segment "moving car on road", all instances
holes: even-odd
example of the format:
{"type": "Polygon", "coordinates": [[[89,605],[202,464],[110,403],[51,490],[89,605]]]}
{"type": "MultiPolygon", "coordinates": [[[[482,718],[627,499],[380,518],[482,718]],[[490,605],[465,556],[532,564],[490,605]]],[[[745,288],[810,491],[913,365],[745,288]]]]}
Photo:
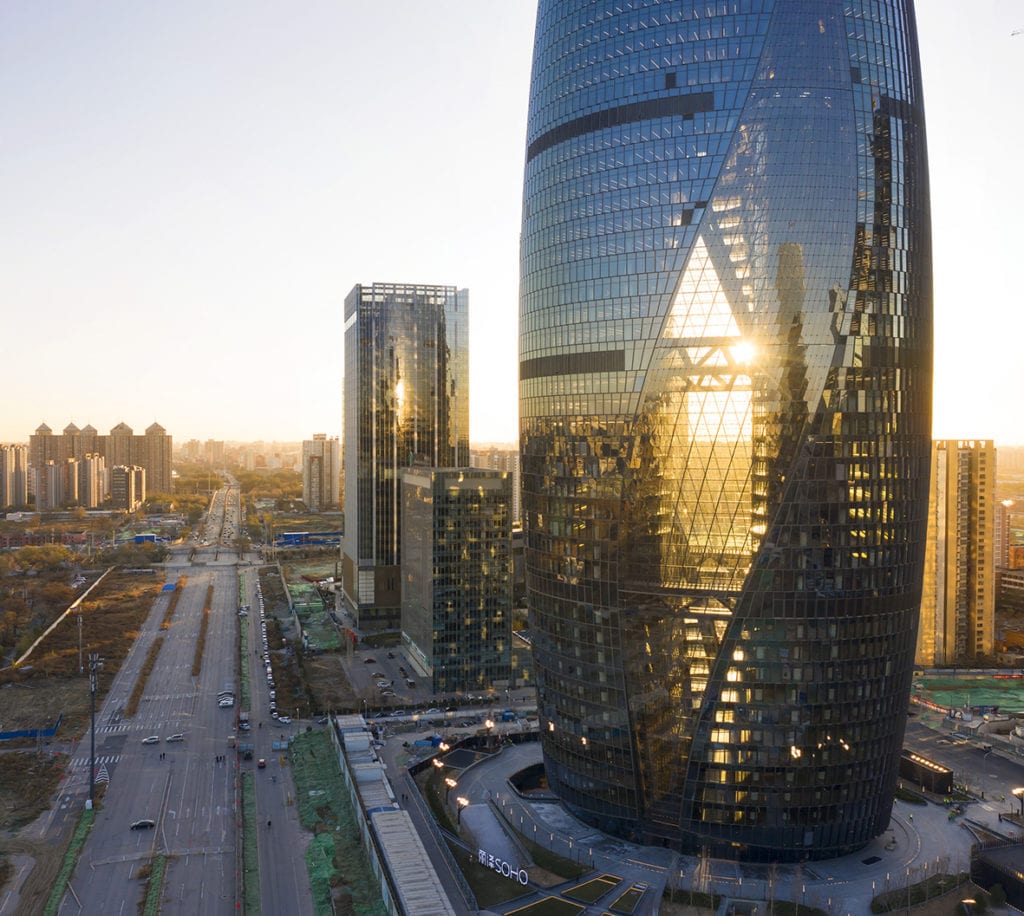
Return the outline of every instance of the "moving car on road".
{"type": "Polygon", "coordinates": [[[184,735],[179,733],[167,737],[165,740],[169,743],[176,742],[184,742],[184,735]]]}
{"type": "Polygon", "coordinates": [[[134,822],[129,826],[131,830],[151,829],[155,827],[155,821],[151,819],[141,819],[134,822]]]}
{"type": "Polygon", "coordinates": [[[146,745],[150,745],[159,743],[160,739],[158,735],[152,735],[142,739],[142,744],[146,745]]]}

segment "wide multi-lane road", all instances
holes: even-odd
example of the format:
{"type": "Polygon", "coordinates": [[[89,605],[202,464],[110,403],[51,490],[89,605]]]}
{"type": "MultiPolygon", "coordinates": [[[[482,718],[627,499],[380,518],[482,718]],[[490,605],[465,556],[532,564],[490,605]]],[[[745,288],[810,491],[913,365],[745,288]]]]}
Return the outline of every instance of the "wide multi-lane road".
{"type": "MultiPolygon", "coordinates": [[[[188,548],[176,548],[167,567],[167,583],[183,581],[170,627],[161,629],[171,592],[161,593],[95,719],[97,776],[110,779],[97,818],[61,905],[60,913],[128,914],[136,911],[147,885],[138,872],[159,853],[167,855],[160,912],[167,914],[235,914],[241,901],[240,767],[256,767],[256,761],[239,761],[227,738],[236,732],[237,707],[220,708],[216,696],[226,681],[239,685],[238,626],[250,626],[249,644],[262,652],[254,618],[238,618],[239,578],[255,613],[256,566],[237,567],[236,551],[223,549],[238,521],[237,490],[227,490],[216,497],[206,527],[222,536],[191,556],[188,548]],[[164,640],[135,716],[126,715],[130,696],[150,647],[159,636],[164,640]],[[210,586],[210,617],[200,675],[192,676],[193,660],[210,586]],[[132,830],[133,822],[151,819],[155,826],[132,830]]],[[[271,740],[281,738],[282,728],[270,728],[267,688],[259,661],[250,653],[255,723],[250,736],[269,765],[256,773],[261,889],[264,912],[312,913],[312,905],[302,851],[309,839],[298,827],[290,772],[271,751],[271,740]],[[273,830],[262,826],[272,818],[273,830]]],[[[89,744],[87,735],[73,760],[67,793],[84,801],[88,788],[89,744]]]]}
{"type": "MultiPolygon", "coordinates": [[[[224,677],[234,679],[237,654],[236,618],[237,575],[233,566],[168,569],[169,583],[186,576],[169,629],[160,629],[170,593],[163,595],[155,604],[133,652],[114,683],[97,718],[97,771],[110,777],[108,788],[61,911],[106,913],[130,912],[136,906],[144,886],[135,875],[158,851],[170,855],[164,886],[164,913],[227,913],[233,911],[236,897],[237,854],[233,760],[227,756],[226,735],[233,729],[233,710],[219,708],[215,697],[224,677]],[[164,640],[136,715],[128,717],[125,709],[148,649],[159,635],[164,640]],[[209,586],[213,586],[210,617],[200,677],[192,676],[194,653],[209,586]],[[130,825],[141,820],[154,820],[154,828],[133,830],[130,825]],[[155,744],[142,743],[150,735],[159,739],[155,744]],[[180,734],[181,741],[166,740],[180,734]]],[[[89,765],[87,740],[71,768],[87,782],[89,765]]]]}

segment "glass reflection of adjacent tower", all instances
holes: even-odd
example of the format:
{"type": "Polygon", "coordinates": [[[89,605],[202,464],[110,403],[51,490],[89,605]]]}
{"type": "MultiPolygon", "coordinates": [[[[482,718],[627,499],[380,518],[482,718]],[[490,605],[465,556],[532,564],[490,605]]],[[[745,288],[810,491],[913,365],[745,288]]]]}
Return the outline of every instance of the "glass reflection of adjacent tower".
{"type": "Polygon", "coordinates": [[[685,547],[678,566],[670,562],[662,567],[668,581],[680,578],[689,586],[739,590],[766,530],[771,506],[777,503],[803,437],[808,413],[805,401],[807,384],[803,321],[806,287],[802,244],[791,242],[779,244],[775,269],[774,300],[746,313],[734,309],[707,247],[699,240],[675,294],[666,330],[666,341],[673,345],[675,378],[665,386],[657,411],[671,445],[665,449],[666,465],[675,467],[678,477],[673,525],[685,547]],[[671,455],[686,457],[673,462],[671,455]]]}

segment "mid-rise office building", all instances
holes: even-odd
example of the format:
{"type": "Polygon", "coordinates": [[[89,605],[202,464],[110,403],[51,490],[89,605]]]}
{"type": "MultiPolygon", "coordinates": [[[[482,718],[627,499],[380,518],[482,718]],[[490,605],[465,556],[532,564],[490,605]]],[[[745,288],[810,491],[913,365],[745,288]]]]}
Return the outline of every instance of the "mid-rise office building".
{"type": "Polygon", "coordinates": [[[28,446],[17,444],[9,445],[0,445],[0,511],[10,508],[24,508],[28,502],[28,446]]]}
{"type": "Polygon", "coordinates": [[[511,473],[473,468],[453,469],[415,468],[402,471],[401,562],[402,584],[402,636],[406,656],[421,677],[429,678],[435,694],[471,693],[508,687],[511,682],[512,619],[511,516],[511,473]]]}
{"type": "Polygon", "coordinates": [[[931,435],[931,258],[924,118],[912,0],[763,0],[643,2],[540,0],[529,108],[523,205],[520,318],[520,416],[528,597],[545,769],[550,786],[576,815],[602,830],[692,852],[779,862],[830,857],[859,848],[889,826],[912,673],[924,556],[931,435]]]}
{"type": "Polygon", "coordinates": [[[328,439],[325,433],[314,434],[313,440],[305,440],[302,444],[302,462],[303,500],[307,509],[316,512],[326,509],[337,509],[340,504],[340,484],[341,474],[339,441],[336,436],[328,439]]]}
{"type": "Polygon", "coordinates": [[[469,465],[468,290],[447,286],[377,283],[355,286],[346,298],[344,314],[345,371],[343,405],[344,420],[343,455],[345,532],[342,553],[342,575],[344,600],[362,629],[399,628],[401,620],[400,539],[400,471],[408,467],[465,467],[469,465]]]}
{"type": "Polygon", "coordinates": [[[916,662],[928,667],[968,662],[993,651],[996,583],[994,562],[996,449],[989,440],[939,440],[933,443],[928,521],[928,536],[916,662]]]}

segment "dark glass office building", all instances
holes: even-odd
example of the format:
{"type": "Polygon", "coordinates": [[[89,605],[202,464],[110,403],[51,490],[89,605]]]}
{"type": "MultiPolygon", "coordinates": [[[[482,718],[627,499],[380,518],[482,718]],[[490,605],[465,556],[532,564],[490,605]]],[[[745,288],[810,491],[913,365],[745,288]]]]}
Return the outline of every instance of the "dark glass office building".
{"type": "Polygon", "coordinates": [[[415,468],[402,471],[402,642],[405,655],[421,677],[428,678],[435,695],[476,694],[510,686],[512,677],[512,472],[477,468],[446,469],[415,468]]]}
{"type": "Polygon", "coordinates": [[[911,0],[540,0],[527,137],[522,244],[520,399],[527,571],[545,762],[550,784],[574,813],[603,830],[652,844],[740,859],[786,861],[831,857],[856,849],[887,828],[904,730],[920,598],[929,474],[932,328],[928,177],[915,21],[911,0]]]}
{"type": "Polygon", "coordinates": [[[377,283],[355,286],[346,298],[344,313],[345,372],[343,402],[343,461],[345,528],[342,552],[342,580],[345,602],[362,629],[399,628],[401,620],[400,544],[401,528],[401,469],[416,466],[439,467],[468,466],[469,460],[468,338],[468,290],[453,287],[418,284],[377,283]]]}

